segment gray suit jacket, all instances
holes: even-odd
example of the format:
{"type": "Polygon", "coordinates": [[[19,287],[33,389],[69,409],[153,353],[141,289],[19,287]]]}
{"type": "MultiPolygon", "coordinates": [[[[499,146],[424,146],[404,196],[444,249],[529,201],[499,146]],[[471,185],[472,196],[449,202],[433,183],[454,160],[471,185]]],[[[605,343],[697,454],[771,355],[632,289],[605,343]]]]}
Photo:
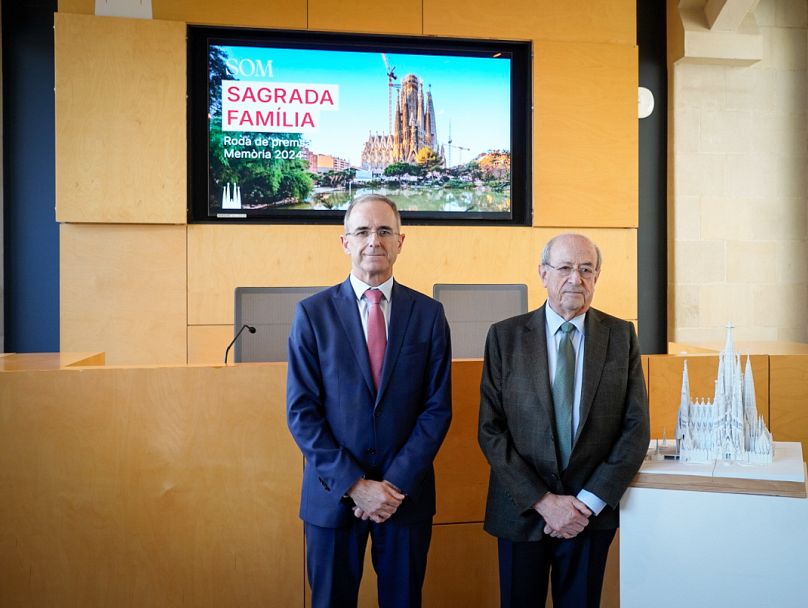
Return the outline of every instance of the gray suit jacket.
{"type": "Polygon", "coordinates": [[[554,416],[547,356],[545,306],[535,311],[493,324],[487,338],[481,388],[478,441],[491,467],[484,528],[491,534],[514,541],[538,540],[543,536],[544,520],[530,507],[546,493],[575,495],[583,488],[603,499],[608,505],[588,525],[595,529],[617,528],[619,500],[643,461],[649,443],[649,422],[647,398],[636,335],[632,324],[594,309],[588,311],[585,322],[585,347],[579,424],[567,470],[560,471],[555,441],[554,416]]]}

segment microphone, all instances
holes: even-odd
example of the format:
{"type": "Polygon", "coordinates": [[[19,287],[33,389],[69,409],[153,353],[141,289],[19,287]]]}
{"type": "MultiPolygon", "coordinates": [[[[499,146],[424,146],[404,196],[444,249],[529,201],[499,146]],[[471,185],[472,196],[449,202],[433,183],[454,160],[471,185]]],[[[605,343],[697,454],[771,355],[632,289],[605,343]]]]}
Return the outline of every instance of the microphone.
{"type": "Polygon", "coordinates": [[[227,347],[225,352],[224,363],[227,364],[227,360],[229,352],[231,348],[235,343],[238,339],[244,330],[246,329],[252,334],[256,334],[256,327],[244,324],[238,331],[233,339],[227,347]]]}

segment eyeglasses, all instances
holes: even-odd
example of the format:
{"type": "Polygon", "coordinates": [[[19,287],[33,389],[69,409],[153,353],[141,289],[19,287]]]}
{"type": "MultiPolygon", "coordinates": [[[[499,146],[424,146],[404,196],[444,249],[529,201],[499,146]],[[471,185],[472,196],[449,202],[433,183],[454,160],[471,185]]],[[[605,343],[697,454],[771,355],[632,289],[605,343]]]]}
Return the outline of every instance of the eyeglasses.
{"type": "Polygon", "coordinates": [[[359,229],[353,232],[347,232],[345,236],[352,236],[361,241],[368,241],[371,235],[375,233],[379,240],[388,240],[396,237],[400,234],[388,228],[381,228],[376,230],[364,229],[359,229]]]}
{"type": "Polygon", "coordinates": [[[581,279],[587,280],[593,278],[597,272],[595,268],[590,265],[579,265],[575,266],[567,265],[556,266],[546,263],[544,265],[556,271],[563,278],[569,277],[573,271],[577,271],[581,279]]]}

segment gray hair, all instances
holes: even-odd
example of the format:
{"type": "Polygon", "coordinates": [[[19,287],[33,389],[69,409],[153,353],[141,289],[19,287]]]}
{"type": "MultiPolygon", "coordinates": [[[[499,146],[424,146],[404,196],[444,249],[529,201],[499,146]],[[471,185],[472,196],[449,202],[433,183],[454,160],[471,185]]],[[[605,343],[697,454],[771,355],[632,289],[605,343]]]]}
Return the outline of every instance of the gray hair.
{"type": "Polygon", "coordinates": [[[568,237],[580,237],[585,239],[594,247],[596,254],[596,266],[595,270],[600,270],[602,262],[602,253],[598,246],[590,239],[584,235],[575,233],[564,233],[555,236],[548,241],[544,247],[541,254],[541,265],[549,265],[552,247],[558,239],[568,237]]]}
{"type": "Polygon", "coordinates": [[[388,205],[393,211],[395,215],[397,223],[397,229],[401,229],[401,219],[399,211],[394,201],[385,195],[371,193],[369,194],[365,194],[355,197],[350,203],[345,212],[343,224],[345,232],[348,233],[348,223],[351,215],[355,207],[364,203],[372,201],[379,201],[388,205]]]}

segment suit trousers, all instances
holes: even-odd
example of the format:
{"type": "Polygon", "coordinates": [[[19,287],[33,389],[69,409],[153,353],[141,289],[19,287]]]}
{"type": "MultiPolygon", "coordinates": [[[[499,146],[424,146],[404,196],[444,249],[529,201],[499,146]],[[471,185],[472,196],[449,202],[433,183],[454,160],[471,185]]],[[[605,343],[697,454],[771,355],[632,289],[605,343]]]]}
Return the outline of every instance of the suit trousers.
{"type": "Polygon", "coordinates": [[[421,606],[421,592],[426,570],[427,555],[431,538],[432,528],[431,521],[402,525],[393,521],[377,524],[369,520],[355,519],[348,527],[326,528],[305,523],[307,571],[312,594],[312,608],[356,608],[364,561],[365,550],[369,536],[371,540],[371,556],[378,583],[378,604],[380,608],[417,608],[421,606]]]}
{"type": "Polygon", "coordinates": [[[552,583],[553,607],[558,608],[599,608],[603,581],[609,547],[617,530],[585,530],[572,539],[556,539],[546,535],[540,541],[518,542],[498,538],[501,607],[506,608],[541,608],[545,607],[549,578],[552,583]]]}

